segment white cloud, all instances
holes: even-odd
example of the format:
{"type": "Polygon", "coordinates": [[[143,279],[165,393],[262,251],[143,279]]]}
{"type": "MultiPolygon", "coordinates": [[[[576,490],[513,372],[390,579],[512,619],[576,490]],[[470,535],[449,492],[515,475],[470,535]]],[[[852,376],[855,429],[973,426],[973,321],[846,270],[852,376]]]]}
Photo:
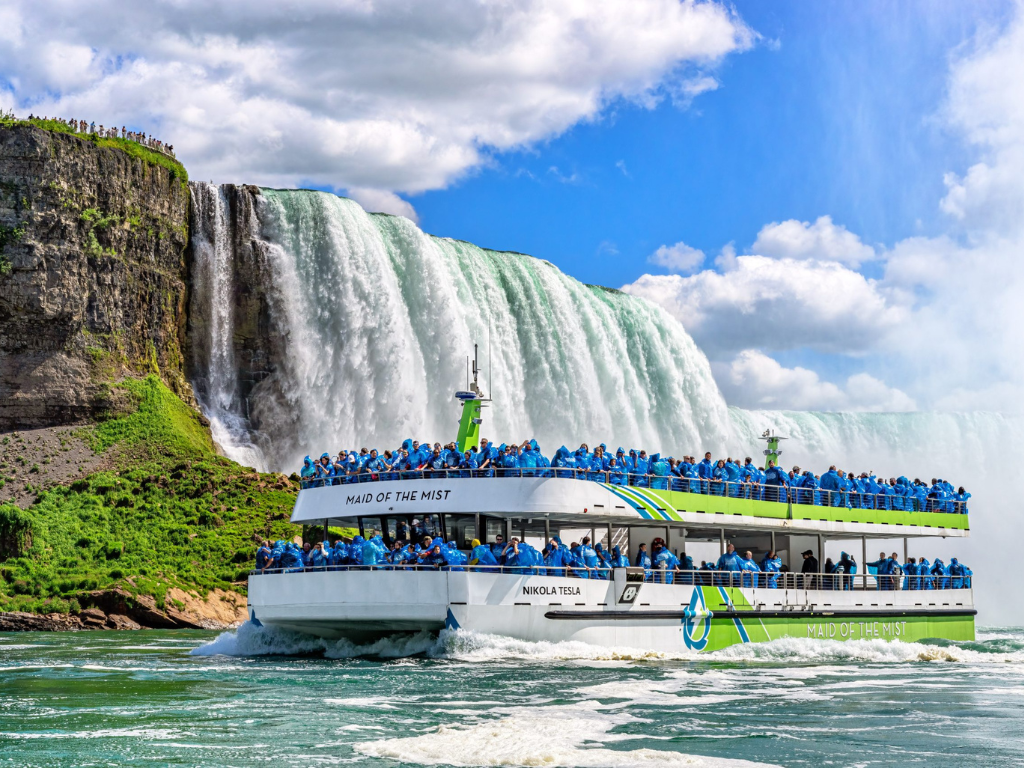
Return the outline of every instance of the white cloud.
{"type": "Polygon", "coordinates": [[[362,206],[366,211],[387,213],[408,218],[414,222],[418,222],[418,217],[414,208],[410,203],[392,192],[385,190],[361,188],[348,188],[348,195],[362,206]]]}
{"type": "Polygon", "coordinates": [[[128,4],[102,0],[86,4],[44,0],[12,0],[0,12],[0,75],[11,85],[18,113],[57,114],[145,130],[171,143],[196,178],[289,186],[304,183],[335,188],[415,193],[441,187],[486,162],[491,152],[532,145],[599,115],[608,105],[624,99],[649,107],[680,88],[692,90],[723,57],[750,47],[755,36],[725,4],[687,0],[534,0],[492,3],[398,0],[292,3],[251,2],[236,12],[213,0],[128,4]]]}
{"type": "Polygon", "coordinates": [[[826,215],[818,218],[813,224],[793,219],[769,224],[761,229],[751,249],[753,253],[779,258],[800,259],[810,259],[822,261],[834,261],[855,267],[874,258],[876,254],[873,248],[861,242],[859,237],[842,226],[834,224],[830,216],[826,215]]]}
{"type": "Polygon", "coordinates": [[[816,372],[802,367],[786,368],[772,358],[757,350],[743,350],[730,363],[716,363],[714,367],[718,382],[729,402],[746,408],[796,410],[898,412],[915,410],[915,403],[909,396],[866,373],[860,373],[849,377],[843,386],[821,380],[816,372]]]}
{"type": "Polygon", "coordinates": [[[661,304],[679,320],[711,358],[720,358],[739,350],[757,346],[771,351],[809,347],[832,353],[859,353],[872,347],[907,316],[905,307],[891,303],[877,282],[834,262],[801,261],[754,256],[737,256],[724,252],[717,262],[730,266],[725,272],[706,271],[687,277],[672,275],[645,275],[621,289],[661,304]]]}
{"type": "Polygon", "coordinates": [[[705,258],[703,251],[694,248],[683,242],[679,242],[671,246],[662,245],[652,254],[648,258],[648,262],[669,269],[670,271],[683,273],[691,272],[701,266],[705,258]]]}

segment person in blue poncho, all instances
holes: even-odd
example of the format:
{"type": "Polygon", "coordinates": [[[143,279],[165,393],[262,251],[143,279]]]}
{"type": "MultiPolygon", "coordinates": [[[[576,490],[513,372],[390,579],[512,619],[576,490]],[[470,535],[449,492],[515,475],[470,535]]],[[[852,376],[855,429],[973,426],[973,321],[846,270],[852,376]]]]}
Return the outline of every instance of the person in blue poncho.
{"type": "Polygon", "coordinates": [[[770,589],[778,589],[778,584],[779,574],[783,565],[781,560],[774,551],[769,551],[761,561],[760,568],[765,574],[766,587],[770,589]]]}
{"type": "Polygon", "coordinates": [[[620,546],[616,545],[612,547],[611,568],[625,568],[629,567],[629,560],[621,551],[620,546]]]}
{"type": "Polygon", "coordinates": [[[476,476],[485,477],[494,477],[494,468],[497,462],[498,455],[496,447],[483,437],[480,442],[479,459],[479,468],[476,476]]]}
{"type": "Polygon", "coordinates": [[[309,455],[304,457],[302,469],[300,471],[300,477],[303,483],[303,487],[307,487],[316,476],[316,469],[309,455]]]}
{"type": "Polygon", "coordinates": [[[724,496],[725,494],[728,475],[725,465],[725,460],[720,459],[712,469],[712,479],[710,485],[710,491],[711,495],[724,496]]]}
{"type": "MultiPolygon", "coordinates": [[[[735,572],[739,572],[743,570],[742,559],[739,554],[735,551],[735,546],[731,543],[727,543],[726,552],[720,556],[715,566],[715,571],[728,573],[735,572]]],[[[720,584],[727,587],[730,583],[730,577],[725,577],[720,579],[720,584]]],[[[739,586],[739,579],[732,578],[732,586],[739,586]]]]}
{"type": "Polygon", "coordinates": [[[651,461],[649,467],[650,474],[652,475],[651,482],[651,488],[655,489],[664,490],[668,490],[668,477],[670,470],[668,463],[659,453],[651,455],[651,461]]]}
{"type": "Polygon", "coordinates": [[[623,449],[618,447],[615,457],[609,462],[609,480],[611,484],[622,486],[626,485],[628,481],[627,478],[628,468],[625,459],[625,455],[623,449]]]}
{"type": "Polygon", "coordinates": [[[935,589],[949,589],[949,569],[939,557],[935,559],[928,573],[934,578],[935,589]]]}
{"type": "Polygon", "coordinates": [[[857,564],[854,558],[843,550],[836,566],[842,568],[843,576],[841,580],[841,590],[853,590],[853,577],[857,569],[857,564]]]}
{"type": "Polygon", "coordinates": [[[363,547],[366,541],[363,536],[358,534],[353,537],[351,542],[348,547],[348,561],[350,565],[359,566],[363,564],[363,547]]]}
{"type": "Polygon", "coordinates": [[[386,558],[386,551],[380,534],[374,536],[369,540],[364,542],[362,546],[362,564],[365,566],[376,566],[383,563],[386,558]]]}
{"type": "Polygon", "coordinates": [[[771,501],[784,503],[788,501],[786,488],[789,484],[788,474],[781,467],[777,467],[772,460],[769,460],[765,472],[766,500],[771,501]]]}
{"type": "Polygon", "coordinates": [[[329,566],[342,566],[348,563],[348,546],[340,539],[338,539],[331,550],[329,556],[329,566]]]}
{"type": "Polygon", "coordinates": [[[889,574],[890,560],[882,551],[877,560],[866,564],[866,568],[875,568],[876,582],[876,590],[884,590],[888,589],[889,580],[885,577],[889,574]]]}
{"type": "Polygon", "coordinates": [[[465,478],[473,477],[476,473],[478,466],[477,459],[479,455],[471,451],[466,451],[463,456],[459,466],[460,471],[459,476],[465,478]]]}
{"type": "Polygon", "coordinates": [[[958,490],[954,497],[955,502],[954,511],[961,514],[968,514],[967,502],[971,495],[962,485],[958,490]]]}
{"type": "Polygon", "coordinates": [[[710,483],[713,477],[714,469],[714,465],[711,459],[711,452],[706,452],[702,461],[697,464],[697,474],[701,481],[699,488],[699,493],[708,494],[710,491],[710,483]]]}
{"type": "Polygon", "coordinates": [[[638,487],[647,487],[649,483],[648,475],[650,470],[650,463],[645,450],[640,450],[636,457],[634,469],[634,479],[633,484],[638,487]]]}
{"type": "Polygon", "coordinates": [[[572,557],[567,547],[563,545],[559,537],[555,536],[550,539],[543,552],[543,561],[546,568],[546,574],[550,576],[565,576],[565,568],[571,565],[572,557]]]}
{"type": "Polygon", "coordinates": [[[328,554],[324,551],[322,543],[317,542],[311,549],[308,560],[308,566],[318,568],[324,567],[328,564],[329,558],[328,554]]]}
{"type": "Polygon", "coordinates": [[[593,577],[597,579],[608,580],[610,577],[610,560],[601,543],[599,542],[594,545],[594,551],[597,556],[597,569],[593,577]]]}
{"type": "Polygon", "coordinates": [[[587,575],[588,578],[599,578],[595,571],[599,567],[600,561],[596,552],[592,546],[590,537],[589,536],[582,539],[579,549],[578,557],[582,562],[584,567],[590,571],[587,575]]]}
{"type": "Polygon", "coordinates": [[[479,539],[474,539],[471,543],[472,549],[469,562],[470,565],[486,566],[480,570],[490,570],[497,572],[498,562],[489,546],[480,543],[479,539]]]}
{"type": "Polygon", "coordinates": [[[464,571],[463,566],[467,563],[468,559],[466,555],[457,548],[456,542],[452,541],[448,541],[442,552],[446,566],[453,571],[464,571]]]}
{"type": "Polygon", "coordinates": [[[753,559],[752,552],[748,550],[744,554],[740,562],[742,574],[742,586],[745,587],[757,588],[763,586],[760,576],[760,568],[753,559]]]}
{"type": "Polygon", "coordinates": [[[653,565],[655,577],[654,582],[668,584],[674,583],[675,570],[679,562],[678,558],[668,549],[664,546],[660,540],[655,540],[652,546],[653,552],[653,565]]]}
{"type": "Polygon", "coordinates": [[[696,569],[692,557],[684,551],[677,559],[675,583],[691,585],[697,583],[696,576],[696,569]]]}
{"type": "Polygon", "coordinates": [[[647,545],[642,542],[639,546],[634,565],[636,567],[645,569],[645,580],[650,580],[651,576],[652,562],[651,558],[647,550],[647,545]]]}
{"type": "Polygon", "coordinates": [[[539,452],[535,451],[534,446],[536,445],[535,441],[525,441],[520,447],[519,464],[522,469],[522,477],[531,477],[536,476],[536,469],[539,452]]]}

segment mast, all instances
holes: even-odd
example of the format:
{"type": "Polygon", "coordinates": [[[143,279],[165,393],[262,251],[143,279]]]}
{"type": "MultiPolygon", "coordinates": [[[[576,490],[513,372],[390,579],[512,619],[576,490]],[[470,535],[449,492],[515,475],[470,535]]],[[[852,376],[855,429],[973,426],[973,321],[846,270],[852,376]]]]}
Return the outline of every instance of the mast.
{"type": "Polygon", "coordinates": [[[773,429],[767,429],[759,439],[767,441],[767,447],[763,452],[765,456],[765,469],[767,470],[769,461],[773,462],[777,467],[779,464],[779,456],[782,452],[779,446],[779,442],[788,438],[781,436],[776,436],[773,429]]]}
{"type": "Polygon", "coordinates": [[[480,389],[478,381],[479,370],[478,361],[478,345],[474,343],[474,354],[472,364],[472,380],[467,391],[456,391],[455,396],[462,404],[462,414],[460,419],[458,435],[456,443],[460,452],[464,452],[474,447],[479,447],[480,429],[482,422],[482,407],[491,400],[484,396],[480,389]]]}

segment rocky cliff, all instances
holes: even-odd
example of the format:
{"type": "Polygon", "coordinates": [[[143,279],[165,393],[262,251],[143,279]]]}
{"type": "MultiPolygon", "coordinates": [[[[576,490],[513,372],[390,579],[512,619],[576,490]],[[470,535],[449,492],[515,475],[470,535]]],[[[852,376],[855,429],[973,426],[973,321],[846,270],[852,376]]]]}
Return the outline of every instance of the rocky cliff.
{"type": "Polygon", "coordinates": [[[76,136],[22,124],[0,128],[0,430],[86,421],[117,404],[108,383],[128,373],[156,373],[186,402],[193,400],[183,361],[187,299],[185,254],[188,236],[189,189],[186,183],[169,169],[76,136]]]}

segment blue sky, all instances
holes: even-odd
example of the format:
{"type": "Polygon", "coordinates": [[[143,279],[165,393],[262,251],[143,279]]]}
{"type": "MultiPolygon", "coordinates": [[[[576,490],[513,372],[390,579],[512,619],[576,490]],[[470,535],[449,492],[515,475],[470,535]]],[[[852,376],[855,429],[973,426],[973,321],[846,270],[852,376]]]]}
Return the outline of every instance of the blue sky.
{"type": "Polygon", "coordinates": [[[491,163],[445,189],[411,197],[426,232],[468,240],[484,246],[541,255],[583,281],[617,287],[652,269],[645,259],[661,244],[683,241],[712,255],[732,240],[740,250],[749,246],[765,223],[789,219],[812,220],[826,213],[870,243],[887,243],[936,229],[945,171],[967,166],[973,153],[936,118],[943,105],[951,53],[984,26],[1003,25],[1013,8],[1012,3],[740,2],[736,11],[763,38],[752,50],[728,58],[717,71],[720,88],[697,97],[688,109],[666,101],[652,111],[622,101],[594,120],[577,125],[562,136],[519,151],[494,154],[491,163]]]}

